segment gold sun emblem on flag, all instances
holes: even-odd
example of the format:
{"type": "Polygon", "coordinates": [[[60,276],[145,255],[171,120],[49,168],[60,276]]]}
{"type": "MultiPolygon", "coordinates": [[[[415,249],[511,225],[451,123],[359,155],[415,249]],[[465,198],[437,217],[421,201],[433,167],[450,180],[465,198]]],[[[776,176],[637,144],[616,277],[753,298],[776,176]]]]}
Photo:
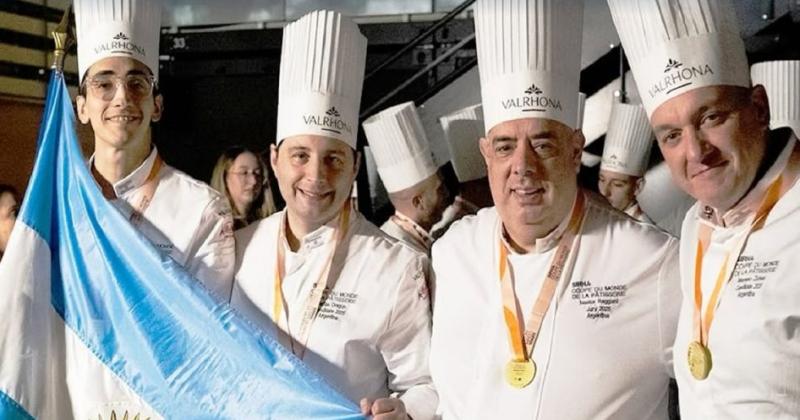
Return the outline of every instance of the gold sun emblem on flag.
{"type": "MultiPolygon", "coordinates": [[[[138,413],[134,415],[126,410],[120,419],[118,419],[117,415],[115,410],[112,410],[110,416],[108,420],[151,420],[151,417],[143,417],[138,413]]],[[[97,420],[105,420],[101,414],[98,414],[97,420]]]]}

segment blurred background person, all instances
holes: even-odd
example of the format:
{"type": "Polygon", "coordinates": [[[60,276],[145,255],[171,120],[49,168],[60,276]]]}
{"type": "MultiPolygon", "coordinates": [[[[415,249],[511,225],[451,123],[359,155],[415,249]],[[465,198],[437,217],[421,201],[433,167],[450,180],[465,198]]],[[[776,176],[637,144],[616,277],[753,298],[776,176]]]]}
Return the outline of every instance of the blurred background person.
{"type": "Polygon", "coordinates": [[[655,224],[641,208],[638,202],[637,197],[644,187],[645,181],[644,175],[647,170],[653,138],[652,130],[644,108],[639,105],[616,102],[613,104],[600,167],[598,183],[598,190],[609,202],[612,206],[639,221],[651,224],[655,224]]]}
{"type": "Polygon", "coordinates": [[[267,176],[267,167],[258,154],[243,146],[233,146],[224,151],[218,159],[212,173],[211,186],[227,197],[233,212],[234,222],[234,229],[239,229],[253,222],[264,218],[276,212],[276,207],[267,176]]]}
{"type": "Polygon", "coordinates": [[[10,185],[0,184],[0,259],[2,259],[9,238],[19,209],[19,196],[17,190],[10,185]]]}

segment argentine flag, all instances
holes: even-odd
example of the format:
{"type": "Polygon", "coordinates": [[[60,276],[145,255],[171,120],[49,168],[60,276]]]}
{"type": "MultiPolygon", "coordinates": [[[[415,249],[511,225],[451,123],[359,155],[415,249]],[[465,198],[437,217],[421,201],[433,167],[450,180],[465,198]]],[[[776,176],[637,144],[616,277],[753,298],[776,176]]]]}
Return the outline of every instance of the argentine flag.
{"type": "Polygon", "coordinates": [[[360,418],[358,408],[274,340],[233,312],[227,304],[217,302],[170,258],[161,254],[103,197],[87,169],[76,140],[74,111],[61,73],[54,71],[50,80],[35,166],[23,204],[0,268],[0,419],[161,419],[343,419],[360,418]]]}

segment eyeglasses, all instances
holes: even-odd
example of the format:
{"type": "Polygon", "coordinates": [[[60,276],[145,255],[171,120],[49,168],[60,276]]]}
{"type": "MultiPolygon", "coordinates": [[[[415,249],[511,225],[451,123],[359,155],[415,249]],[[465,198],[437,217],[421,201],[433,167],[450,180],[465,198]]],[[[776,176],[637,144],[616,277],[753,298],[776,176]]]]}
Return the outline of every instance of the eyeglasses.
{"type": "Polygon", "coordinates": [[[247,177],[252,176],[258,181],[264,180],[264,175],[260,169],[244,171],[232,171],[228,173],[236,176],[241,180],[245,180],[247,177]]]}
{"type": "Polygon", "coordinates": [[[132,74],[124,76],[108,75],[96,75],[87,79],[86,82],[92,95],[98,98],[108,101],[112,100],[117,90],[118,86],[122,85],[133,99],[141,99],[147,97],[152,93],[155,83],[155,79],[153,76],[140,74],[132,74]]]}

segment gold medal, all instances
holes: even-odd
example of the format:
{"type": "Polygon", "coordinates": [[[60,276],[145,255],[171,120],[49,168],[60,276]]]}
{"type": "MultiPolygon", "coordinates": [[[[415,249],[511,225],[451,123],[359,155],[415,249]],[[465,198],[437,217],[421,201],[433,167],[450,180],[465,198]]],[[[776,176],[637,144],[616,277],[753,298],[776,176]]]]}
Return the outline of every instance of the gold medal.
{"type": "Polygon", "coordinates": [[[506,364],[505,373],[506,381],[512,386],[516,388],[523,388],[531,383],[536,373],[536,364],[531,360],[525,360],[521,361],[511,360],[506,364]]]}
{"type": "Polygon", "coordinates": [[[698,341],[694,341],[689,344],[687,358],[689,369],[693,377],[698,380],[703,380],[707,378],[712,367],[712,363],[711,354],[707,347],[698,341]]]}

